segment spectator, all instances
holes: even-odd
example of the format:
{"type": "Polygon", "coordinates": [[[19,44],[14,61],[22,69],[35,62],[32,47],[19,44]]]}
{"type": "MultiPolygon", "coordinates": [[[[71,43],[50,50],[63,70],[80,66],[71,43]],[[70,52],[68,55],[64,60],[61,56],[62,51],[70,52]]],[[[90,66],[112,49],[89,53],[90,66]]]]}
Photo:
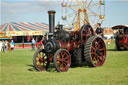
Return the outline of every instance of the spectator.
{"type": "Polygon", "coordinates": [[[11,51],[15,50],[14,49],[14,43],[12,39],[11,44],[11,51]]]}
{"type": "Polygon", "coordinates": [[[8,42],[9,41],[5,40],[5,49],[6,53],[8,49],[8,42]]]}
{"type": "Polygon", "coordinates": [[[0,53],[2,50],[2,41],[0,41],[0,53]]]}
{"type": "Polygon", "coordinates": [[[101,28],[101,24],[99,23],[97,23],[97,24],[96,28],[97,26],[96,30],[96,34],[102,37],[103,39],[103,29],[101,28]]]}
{"type": "Polygon", "coordinates": [[[45,36],[44,34],[42,41],[43,45],[45,45],[47,41],[48,37],[47,33],[45,36]]]}
{"type": "Polygon", "coordinates": [[[40,40],[38,44],[38,48],[39,50],[42,46],[43,40],[40,40]]]}
{"type": "Polygon", "coordinates": [[[32,50],[35,50],[35,44],[36,42],[34,38],[32,40],[32,50]]]}
{"type": "Polygon", "coordinates": [[[5,43],[3,39],[2,44],[2,50],[4,53],[5,49],[5,43]]]}
{"type": "Polygon", "coordinates": [[[11,50],[11,41],[9,39],[8,46],[8,50],[11,50]]]}

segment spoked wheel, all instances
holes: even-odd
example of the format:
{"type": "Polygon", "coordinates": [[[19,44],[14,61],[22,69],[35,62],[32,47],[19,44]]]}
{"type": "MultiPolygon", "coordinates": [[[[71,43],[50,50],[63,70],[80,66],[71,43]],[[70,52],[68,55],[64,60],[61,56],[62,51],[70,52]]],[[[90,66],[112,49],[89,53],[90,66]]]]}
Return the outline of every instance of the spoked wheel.
{"type": "Polygon", "coordinates": [[[86,26],[83,26],[81,29],[81,40],[83,44],[87,41],[87,33],[88,33],[86,29],[86,26]]]}
{"type": "Polygon", "coordinates": [[[85,44],[87,40],[87,38],[93,34],[93,31],[91,26],[89,25],[86,25],[82,26],[82,27],[80,32],[82,44],[85,44]]]}
{"type": "Polygon", "coordinates": [[[104,64],[106,57],[106,47],[104,41],[103,42],[102,38],[95,36],[93,36],[89,38],[86,43],[84,47],[84,55],[85,59],[87,62],[88,66],[92,67],[101,66],[104,64]]]}
{"type": "Polygon", "coordinates": [[[47,70],[47,69],[49,65],[48,57],[44,49],[39,49],[39,51],[38,49],[34,55],[33,62],[33,63],[36,70],[41,71],[47,70]]]}
{"type": "Polygon", "coordinates": [[[69,52],[65,49],[61,49],[57,50],[57,51],[54,56],[54,64],[58,72],[66,72],[69,68],[71,64],[71,58],[69,52]]]}

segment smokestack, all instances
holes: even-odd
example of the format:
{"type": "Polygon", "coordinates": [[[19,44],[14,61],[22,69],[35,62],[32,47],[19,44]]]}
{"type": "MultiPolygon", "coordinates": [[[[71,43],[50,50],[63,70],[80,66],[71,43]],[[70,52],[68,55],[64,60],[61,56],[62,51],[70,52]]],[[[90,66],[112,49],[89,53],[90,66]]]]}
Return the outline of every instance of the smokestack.
{"type": "Polygon", "coordinates": [[[49,17],[49,33],[53,33],[54,32],[55,24],[55,13],[57,13],[53,10],[49,10],[51,11],[48,11],[49,17]]]}

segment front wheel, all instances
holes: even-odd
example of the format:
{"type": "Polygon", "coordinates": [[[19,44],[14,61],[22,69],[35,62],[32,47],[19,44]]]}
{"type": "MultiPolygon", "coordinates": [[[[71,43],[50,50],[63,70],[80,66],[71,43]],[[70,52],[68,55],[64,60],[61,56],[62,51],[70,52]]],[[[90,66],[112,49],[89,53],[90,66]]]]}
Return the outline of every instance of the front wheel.
{"type": "Polygon", "coordinates": [[[38,49],[35,53],[33,59],[33,64],[36,70],[40,71],[44,71],[47,70],[47,69],[49,65],[48,56],[45,51],[44,49],[38,49]]]}
{"type": "Polygon", "coordinates": [[[97,36],[93,36],[89,38],[86,43],[84,47],[84,54],[85,60],[86,60],[89,67],[103,66],[102,65],[104,64],[106,57],[106,47],[104,42],[103,39],[97,36]]]}
{"type": "Polygon", "coordinates": [[[58,72],[66,72],[69,68],[71,64],[71,58],[69,52],[65,49],[60,49],[58,50],[57,50],[54,56],[54,62],[55,68],[56,68],[58,72]]]}

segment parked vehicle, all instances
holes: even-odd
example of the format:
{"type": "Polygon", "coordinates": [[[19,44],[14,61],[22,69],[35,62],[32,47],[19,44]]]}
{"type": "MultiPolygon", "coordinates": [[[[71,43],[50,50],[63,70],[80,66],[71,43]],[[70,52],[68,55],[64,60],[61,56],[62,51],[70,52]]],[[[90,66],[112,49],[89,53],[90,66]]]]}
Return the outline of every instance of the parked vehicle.
{"type": "Polygon", "coordinates": [[[116,32],[115,35],[115,41],[116,49],[119,50],[127,50],[128,48],[128,25],[118,25],[111,28],[116,32]]]}

